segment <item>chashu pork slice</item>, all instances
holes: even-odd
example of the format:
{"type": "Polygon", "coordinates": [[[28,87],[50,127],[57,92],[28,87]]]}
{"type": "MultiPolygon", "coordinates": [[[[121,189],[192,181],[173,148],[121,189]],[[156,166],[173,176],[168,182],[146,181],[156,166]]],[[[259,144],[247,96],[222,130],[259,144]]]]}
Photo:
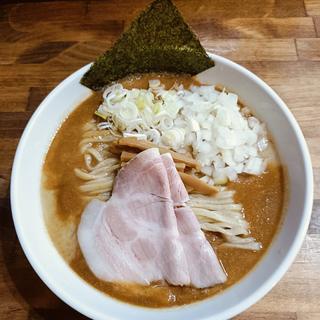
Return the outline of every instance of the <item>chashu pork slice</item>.
{"type": "Polygon", "coordinates": [[[174,285],[186,285],[190,284],[189,270],[178,230],[167,173],[158,149],[148,149],[135,157],[120,171],[116,179],[112,196],[109,201],[105,202],[94,200],[88,204],[83,213],[78,230],[78,240],[83,254],[89,267],[96,276],[105,281],[131,282],[148,285],[153,281],[164,280],[174,285]]]}
{"type": "Polygon", "coordinates": [[[190,285],[191,285],[197,288],[202,288],[211,287],[217,284],[224,283],[227,279],[226,275],[212,247],[206,238],[197,219],[191,209],[191,207],[184,207],[176,208],[175,211],[180,236],[180,240],[183,246],[187,261],[190,279],[190,285]]]}
{"type": "Polygon", "coordinates": [[[190,284],[195,287],[200,288],[210,287],[226,281],[226,275],[218,260],[216,255],[212,247],[205,237],[205,236],[195,215],[189,207],[183,204],[189,200],[189,197],[184,185],[177,171],[170,153],[168,153],[161,156],[167,171],[171,194],[175,207],[175,213],[181,242],[183,246],[188,265],[190,280],[190,284]]]}
{"type": "Polygon", "coordinates": [[[167,172],[170,190],[171,196],[172,201],[174,206],[184,205],[186,203],[185,202],[189,201],[189,196],[187,191],[184,185],[176,168],[172,157],[170,153],[166,153],[161,155],[162,160],[167,172]]]}
{"type": "Polygon", "coordinates": [[[164,280],[174,285],[192,285],[199,288],[209,287],[225,281],[226,276],[212,248],[206,239],[195,216],[189,207],[185,206],[185,202],[189,199],[188,194],[175,167],[174,163],[170,154],[160,155],[158,149],[149,149],[139,154],[120,170],[115,182],[112,196],[109,201],[105,202],[94,200],[90,202],[84,211],[78,230],[78,238],[80,247],[89,267],[96,276],[105,281],[131,282],[148,285],[153,281],[164,280]]]}

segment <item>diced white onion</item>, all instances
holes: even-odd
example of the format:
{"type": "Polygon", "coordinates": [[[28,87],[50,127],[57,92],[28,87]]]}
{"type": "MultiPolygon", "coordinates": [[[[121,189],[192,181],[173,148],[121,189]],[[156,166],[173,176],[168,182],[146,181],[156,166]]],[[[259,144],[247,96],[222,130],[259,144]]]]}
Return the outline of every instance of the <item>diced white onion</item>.
{"type": "Polygon", "coordinates": [[[107,88],[103,94],[103,101],[96,113],[105,119],[102,126],[113,131],[119,130],[125,136],[135,137],[139,139],[146,139],[160,145],[168,146],[179,152],[186,153],[191,149],[194,156],[200,163],[207,180],[216,184],[224,184],[231,180],[237,179],[238,174],[245,173],[256,175],[262,174],[266,167],[267,161],[264,152],[269,147],[265,125],[252,115],[248,108],[239,108],[238,103],[238,98],[237,94],[216,91],[213,86],[192,86],[187,90],[181,85],[174,85],[170,90],[166,90],[159,79],[151,79],[149,83],[149,89],[126,89],[120,84],[115,84],[107,88]]]}

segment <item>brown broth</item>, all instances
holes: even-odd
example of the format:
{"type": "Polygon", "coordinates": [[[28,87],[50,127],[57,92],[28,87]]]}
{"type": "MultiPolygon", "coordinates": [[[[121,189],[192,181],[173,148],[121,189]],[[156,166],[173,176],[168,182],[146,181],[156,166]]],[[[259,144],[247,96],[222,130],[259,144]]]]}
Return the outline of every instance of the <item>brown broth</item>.
{"type": "MultiPolygon", "coordinates": [[[[219,238],[213,233],[206,233],[207,238],[214,247],[228,275],[227,283],[206,289],[197,289],[189,287],[177,287],[169,285],[157,284],[146,286],[132,284],[112,283],[104,282],[96,278],[89,269],[82,255],[76,239],[76,229],[86,203],[78,190],[81,180],[75,176],[73,171],[75,167],[84,167],[83,158],[79,151],[79,143],[81,139],[81,127],[90,120],[101,99],[101,95],[96,93],[78,106],[63,123],[52,143],[47,155],[43,170],[43,200],[45,219],[50,236],[57,249],[74,271],[93,286],[111,296],[126,302],[149,307],[168,307],[190,303],[207,298],[229,287],[243,277],[255,266],[267,249],[279,226],[282,214],[284,198],[284,178],[281,166],[276,165],[270,166],[265,174],[258,176],[243,175],[235,182],[227,185],[236,191],[235,201],[243,204],[245,215],[250,227],[253,236],[262,244],[263,248],[260,252],[230,248],[218,247],[219,238]]],[[[146,86],[151,75],[143,75],[137,78],[123,80],[123,85],[128,88],[136,87],[141,88],[146,86]]],[[[176,76],[160,75],[161,81],[166,83],[166,87],[170,88],[176,80],[176,76]]],[[[187,87],[195,81],[190,76],[177,79],[187,87]]]]}

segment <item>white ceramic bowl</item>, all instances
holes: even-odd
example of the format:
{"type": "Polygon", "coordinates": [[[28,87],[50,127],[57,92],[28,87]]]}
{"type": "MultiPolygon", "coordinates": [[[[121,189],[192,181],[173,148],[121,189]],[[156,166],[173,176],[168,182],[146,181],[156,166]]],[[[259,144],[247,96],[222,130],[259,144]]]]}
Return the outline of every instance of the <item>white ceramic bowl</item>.
{"type": "Polygon", "coordinates": [[[212,55],[217,65],[200,75],[200,80],[207,83],[220,83],[236,92],[247,105],[266,123],[273,137],[283,165],[287,168],[289,179],[289,199],[287,213],[282,227],[267,253],[255,269],[241,281],[221,294],[201,302],[181,307],[166,309],[150,309],[129,305],[109,297],[90,286],[71,270],[58,253],[48,235],[44,222],[40,198],[40,181],[42,166],[49,145],[62,120],[84,99],[90,95],[90,90],[79,84],[80,77],[89,69],[88,65],[74,73],[54,89],[41,104],[30,120],[19,143],[14,162],[11,184],[11,204],[16,231],[26,256],[37,273],[50,289],[70,306],[92,319],[156,320],[165,319],[227,319],[243,311],[265,295],[280,279],[292,263],[302,244],[310,219],[313,195],[313,183],[312,168],[309,153],[304,138],[296,121],[282,100],[266,83],[244,68],[224,58],[212,55]]]}

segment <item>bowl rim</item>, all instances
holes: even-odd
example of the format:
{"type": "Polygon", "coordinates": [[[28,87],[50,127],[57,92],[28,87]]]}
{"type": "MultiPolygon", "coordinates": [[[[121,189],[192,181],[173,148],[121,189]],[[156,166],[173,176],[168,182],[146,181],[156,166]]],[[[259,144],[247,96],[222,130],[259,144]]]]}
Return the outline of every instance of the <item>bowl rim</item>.
{"type": "MultiPolygon", "coordinates": [[[[240,72],[252,80],[266,91],[282,110],[287,120],[292,127],[295,133],[302,152],[305,169],[304,174],[306,179],[305,200],[298,229],[295,237],[288,251],[284,256],[279,266],[269,278],[256,290],[250,295],[239,301],[232,307],[221,312],[215,319],[225,319],[230,318],[242,312],[254,304],[270,291],[281,279],[292,264],[300,249],[304,240],[309,224],[312,212],[313,198],[313,174],[310,154],[304,137],[298,123],[289,109],[283,101],[273,89],[261,79],[253,73],[244,67],[226,58],[210,53],[209,56],[214,60],[226,64],[240,72]]],[[[23,227],[19,223],[16,204],[18,200],[15,194],[19,178],[17,174],[19,164],[22,160],[22,150],[27,143],[29,134],[40,113],[47,103],[66,85],[73,82],[75,78],[87,71],[93,63],[89,63],[76,71],[67,77],[54,88],[39,105],[28,122],[24,130],[17,147],[12,168],[10,192],[11,209],[15,228],[20,244],[29,262],[40,278],[53,293],[74,309],[91,318],[100,319],[98,312],[90,311],[78,304],[63,290],[56,286],[44,273],[42,269],[33,258],[33,255],[24,237],[23,227]]],[[[105,315],[104,319],[112,319],[105,315]]],[[[269,254],[266,251],[265,255],[269,254]]]]}

